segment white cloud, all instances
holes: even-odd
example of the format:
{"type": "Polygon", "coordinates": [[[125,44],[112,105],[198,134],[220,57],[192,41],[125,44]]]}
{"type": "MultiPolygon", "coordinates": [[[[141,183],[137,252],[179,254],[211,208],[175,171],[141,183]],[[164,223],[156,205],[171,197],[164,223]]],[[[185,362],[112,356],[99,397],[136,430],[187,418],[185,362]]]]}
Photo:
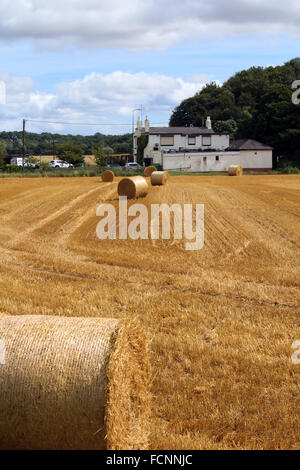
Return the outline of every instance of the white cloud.
{"type": "Polygon", "coordinates": [[[153,120],[158,118],[168,121],[172,109],[184,99],[193,95],[203,87],[205,82],[190,81],[159,74],[149,74],[142,72],[133,74],[117,71],[108,74],[90,73],[79,80],[57,83],[54,93],[45,93],[36,89],[33,81],[27,77],[14,77],[8,74],[0,74],[0,79],[5,82],[7,91],[6,104],[1,106],[2,120],[2,129],[10,130],[20,128],[22,118],[54,121],[113,124],[118,123],[129,123],[128,127],[111,127],[89,128],[85,126],[67,126],[28,124],[32,130],[58,130],[62,132],[87,132],[92,134],[99,130],[104,133],[122,133],[130,131],[130,127],[133,109],[137,107],[137,103],[143,103],[145,113],[153,120]]]}
{"type": "Polygon", "coordinates": [[[241,34],[252,35],[262,33],[280,33],[299,36],[300,4],[298,0],[289,0],[288,4],[277,0],[212,0],[146,0],[133,0],[129,3],[122,0],[50,0],[1,0],[0,9],[0,38],[4,41],[31,40],[40,47],[57,50],[69,45],[75,45],[83,47],[127,47],[132,49],[163,48],[183,40],[197,40],[204,37],[241,34]]]}

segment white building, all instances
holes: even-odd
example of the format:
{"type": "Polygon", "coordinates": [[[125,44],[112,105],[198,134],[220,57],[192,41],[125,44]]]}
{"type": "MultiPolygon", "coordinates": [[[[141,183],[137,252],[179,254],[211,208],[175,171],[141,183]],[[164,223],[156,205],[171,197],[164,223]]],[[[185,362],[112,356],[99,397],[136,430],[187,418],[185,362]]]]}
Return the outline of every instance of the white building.
{"type": "Polygon", "coordinates": [[[138,118],[137,127],[134,136],[134,146],[135,158],[139,137],[143,134],[148,134],[149,138],[148,143],[144,150],[144,160],[145,166],[156,164],[166,170],[172,171],[172,170],[196,172],[215,171],[227,171],[231,164],[240,165],[247,170],[263,170],[272,169],[272,148],[256,141],[249,139],[241,140],[230,143],[228,134],[220,134],[213,131],[210,118],[209,116],[206,121],[206,127],[150,127],[148,117],[145,121],[145,127],[143,127],[140,118],[138,118]]]}
{"type": "Polygon", "coordinates": [[[246,169],[259,171],[272,169],[273,157],[273,147],[264,144],[260,142],[256,141],[252,139],[242,139],[231,142],[228,151],[239,151],[240,158],[243,163],[239,163],[246,169]]]}

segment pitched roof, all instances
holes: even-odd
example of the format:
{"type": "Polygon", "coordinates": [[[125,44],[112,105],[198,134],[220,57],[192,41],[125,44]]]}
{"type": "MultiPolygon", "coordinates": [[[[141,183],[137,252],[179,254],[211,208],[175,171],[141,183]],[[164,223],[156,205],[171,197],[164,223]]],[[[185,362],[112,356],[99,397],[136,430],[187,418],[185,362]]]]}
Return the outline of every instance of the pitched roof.
{"type": "Polygon", "coordinates": [[[209,129],[205,127],[196,127],[190,126],[188,127],[183,126],[179,127],[150,127],[149,130],[149,134],[161,135],[164,134],[172,135],[176,134],[191,135],[212,134],[216,134],[215,133],[212,129],[209,129]]]}
{"type": "Polygon", "coordinates": [[[227,150],[271,150],[274,148],[272,147],[252,139],[239,139],[241,140],[236,140],[230,143],[230,145],[227,150]]]}

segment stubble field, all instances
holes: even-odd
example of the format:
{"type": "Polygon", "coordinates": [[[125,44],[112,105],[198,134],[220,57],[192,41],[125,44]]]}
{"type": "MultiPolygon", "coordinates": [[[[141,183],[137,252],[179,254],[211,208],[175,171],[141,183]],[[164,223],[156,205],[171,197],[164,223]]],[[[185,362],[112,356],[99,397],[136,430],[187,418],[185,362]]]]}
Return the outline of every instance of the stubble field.
{"type": "Polygon", "coordinates": [[[99,178],[84,178],[0,179],[0,313],[15,315],[32,314],[105,317],[138,317],[149,336],[152,371],[152,392],[151,449],[273,449],[300,448],[300,366],[292,363],[292,342],[300,338],[299,288],[300,176],[233,176],[173,176],[165,187],[151,187],[148,196],[137,201],[148,206],[152,203],[203,203],[205,207],[205,244],[201,251],[186,251],[182,240],[99,240],[96,236],[96,207],[103,202],[111,202],[117,208],[117,183],[102,183],[99,178]]]}

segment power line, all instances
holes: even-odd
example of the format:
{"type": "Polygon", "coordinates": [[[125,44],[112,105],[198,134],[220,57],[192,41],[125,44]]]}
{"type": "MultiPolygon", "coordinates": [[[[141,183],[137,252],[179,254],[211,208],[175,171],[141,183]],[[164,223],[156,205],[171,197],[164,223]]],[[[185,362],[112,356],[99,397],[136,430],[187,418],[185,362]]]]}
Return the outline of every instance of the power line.
{"type": "Polygon", "coordinates": [[[92,123],[74,122],[52,121],[40,120],[36,120],[26,119],[27,122],[47,123],[56,124],[75,125],[89,125],[93,126],[114,125],[130,125],[132,124],[124,123],[117,124],[115,123],[92,123]]]}
{"type": "MultiPolygon", "coordinates": [[[[46,123],[51,124],[60,124],[69,125],[96,126],[130,126],[133,124],[129,123],[93,123],[73,122],[55,121],[39,120],[25,119],[26,122],[46,123]]],[[[163,122],[153,123],[154,125],[161,124],[166,124],[169,122],[165,121],[163,122]]]]}

